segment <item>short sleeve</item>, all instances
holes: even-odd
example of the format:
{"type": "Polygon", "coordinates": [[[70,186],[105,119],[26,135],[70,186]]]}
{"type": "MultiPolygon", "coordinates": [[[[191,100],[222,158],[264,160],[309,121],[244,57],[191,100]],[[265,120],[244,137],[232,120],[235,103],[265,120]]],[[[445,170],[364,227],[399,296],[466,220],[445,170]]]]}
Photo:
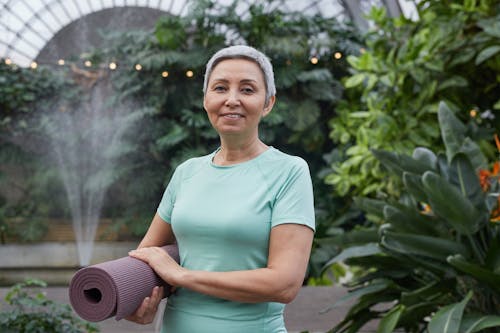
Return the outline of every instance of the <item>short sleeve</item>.
{"type": "Polygon", "coordinates": [[[170,181],[165,190],[157,210],[158,215],[165,221],[170,224],[171,218],[173,207],[174,207],[175,199],[179,189],[180,177],[180,171],[177,167],[170,181]]]}
{"type": "Polygon", "coordinates": [[[281,224],[288,223],[303,224],[315,231],[315,222],[314,203],[312,181],[307,163],[302,158],[296,158],[285,177],[282,185],[276,196],[272,214],[272,227],[281,224]]]}

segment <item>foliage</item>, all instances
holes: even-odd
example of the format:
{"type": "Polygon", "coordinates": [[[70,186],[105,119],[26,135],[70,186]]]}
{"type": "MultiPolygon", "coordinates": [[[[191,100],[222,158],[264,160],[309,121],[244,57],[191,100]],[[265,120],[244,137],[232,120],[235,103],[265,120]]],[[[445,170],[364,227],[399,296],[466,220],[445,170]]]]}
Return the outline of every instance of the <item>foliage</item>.
{"type": "Polygon", "coordinates": [[[402,181],[404,194],[398,199],[377,200],[358,196],[355,203],[365,212],[377,216],[381,223],[375,227],[364,231],[371,232],[375,239],[364,243],[348,241],[353,237],[346,233],[342,252],[330,260],[327,266],[340,261],[359,267],[361,273],[349,284],[350,292],[341,302],[351,298],[356,299],[346,316],[331,332],[356,332],[369,320],[380,319],[378,332],[391,332],[397,327],[409,332],[448,333],[455,332],[500,332],[500,318],[497,314],[500,306],[500,223],[500,183],[499,178],[500,162],[495,162],[493,171],[486,170],[488,163],[480,148],[467,134],[467,127],[457,118],[446,104],[440,103],[438,115],[441,135],[447,151],[436,154],[427,148],[417,147],[411,156],[384,150],[373,150],[373,154],[382,164],[388,174],[393,174],[402,181]]]}
{"type": "MultiPolygon", "coordinates": [[[[499,0],[469,1],[449,0],[445,1],[426,0],[417,2],[419,20],[413,21],[403,18],[386,18],[385,8],[373,8],[369,16],[374,26],[367,36],[367,49],[360,56],[352,55],[348,58],[352,74],[343,81],[346,90],[346,98],[340,103],[335,116],[330,121],[331,137],[338,146],[338,158],[332,162],[332,170],[325,181],[333,186],[339,195],[399,195],[401,183],[381,172],[379,161],[370,153],[372,149],[387,150],[402,153],[410,153],[417,146],[439,150],[442,145],[439,139],[439,131],[436,119],[439,101],[444,101],[455,111],[460,111],[459,118],[464,120],[470,118],[478,127],[472,138],[479,140],[490,136],[489,128],[500,129],[500,121],[493,113],[500,108],[499,90],[500,56],[500,4],[499,0]]],[[[492,146],[483,148],[492,153],[492,146]]]]}
{"type": "MultiPolygon", "coordinates": [[[[158,21],[154,33],[133,31],[122,34],[108,33],[108,48],[89,54],[90,58],[108,62],[114,59],[127,59],[127,63],[118,63],[118,70],[112,73],[112,81],[118,94],[115,98],[121,100],[130,99],[138,103],[139,107],[151,110],[151,116],[143,124],[145,129],[136,134],[135,140],[139,149],[132,157],[130,173],[122,180],[127,184],[128,199],[115,203],[115,209],[125,216],[130,216],[130,222],[149,219],[174,168],[186,158],[207,153],[215,149],[219,141],[202,108],[202,85],[205,62],[217,50],[231,44],[249,44],[261,50],[270,57],[274,66],[278,95],[274,111],[264,119],[261,128],[261,137],[267,143],[292,154],[299,154],[308,160],[319,192],[331,197],[322,180],[322,175],[315,176],[326,166],[322,153],[331,150],[332,143],[327,139],[328,127],[321,119],[327,119],[333,116],[334,108],[342,96],[340,78],[345,75],[345,57],[338,60],[333,60],[332,53],[352,54],[359,51],[360,39],[354,28],[332,19],[295,12],[284,12],[275,4],[279,1],[259,2],[248,5],[248,11],[241,13],[241,2],[235,1],[225,6],[215,1],[191,1],[188,17],[165,16],[158,21]],[[308,60],[313,56],[320,58],[318,64],[314,65],[308,60]],[[140,71],[134,70],[134,65],[140,63],[142,67],[140,71]],[[187,71],[191,71],[193,76],[186,76],[187,71]]],[[[131,226],[140,235],[148,224],[141,223],[143,229],[131,226]]],[[[319,202],[325,196],[317,196],[319,202]]]]}
{"type": "Polygon", "coordinates": [[[1,223],[2,241],[5,241],[5,236],[13,236],[23,241],[31,241],[39,239],[48,228],[41,222],[40,217],[51,215],[61,210],[64,205],[63,197],[54,193],[62,192],[57,188],[59,182],[53,168],[46,162],[47,145],[44,136],[40,134],[39,126],[40,114],[54,105],[53,96],[70,99],[77,95],[77,86],[62,73],[50,71],[48,68],[28,69],[6,64],[5,61],[0,61],[0,72],[0,184],[3,190],[8,192],[7,200],[2,204],[1,214],[3,222],[1,223]],[[17,219],[15,223],[6,223],[13,218],[17,219]]]}
{"type": "Polygon", "coordinates": [[[75,316],[72,311],[70,306],[66,304],[61,304],[46,298],[45,294],[38,289],[46,287],[46,283],[39,280],[29,279],[22,283],[19,283],[13,286],[6,295],[5,300],[10,307],[7,311],[0,312],[0,328],[2,332],[7,333],[90,333],[99,332],[98,328],[93,324],[83,321],[75,316]]]}

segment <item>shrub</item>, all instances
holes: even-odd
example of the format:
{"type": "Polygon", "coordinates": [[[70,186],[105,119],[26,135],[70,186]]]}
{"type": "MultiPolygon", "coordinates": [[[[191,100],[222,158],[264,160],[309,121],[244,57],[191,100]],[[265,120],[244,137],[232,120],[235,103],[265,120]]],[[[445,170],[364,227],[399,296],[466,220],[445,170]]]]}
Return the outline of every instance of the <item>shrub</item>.
{"type": "Polygon", "coordinates": [[[39,289],[41,287],[46,287],[46,283],[39,280],[29,279],[24,282],[14,285],[6,295],[5,300],[12,308],[6,311],[0,312],[0,330],[4,333],[94,333],[99,332],[98,328],[93,324],[85,322],[75,316],[72,311],[70,306],[66,304],[62,304],[48,299],[39,289]]]}
{"type": "MultiPolygon", "coordinates": [[[[344,319],[331,332],[355,332],[371,319],[380,319],[378,332],[391,332],[396,328],[402,328],[407,332],[449,333],[456,332],[500,332],[500,317],[498,313],[500,302],[500,204],[499,162],[495,162],[494,171],[487,171],[487,160],[477,145],[467,134],[467,128],[443,102],[438,112],[441,134],[447,152],[436,154],[427,148],[417,147],[411,156],[382,150],[374,150],[373,154],[389,173],[400,179],[403,185],[403,193],[399,199],[376,200],[365,197],[356,197],[355,202],[363,211],[376,217],[382,222],[374,228],[363,230],[371,233],[375,240],[370,242],[352,242],[344,247],[342,252],[331,260],[328,265],[342,261],[359,268],[360,273],[349,285],[351,291],[346,298],[358,298],[344,319]]],[[[360,229],[344,234],[344,240],[354,240],[360,229]]]]}

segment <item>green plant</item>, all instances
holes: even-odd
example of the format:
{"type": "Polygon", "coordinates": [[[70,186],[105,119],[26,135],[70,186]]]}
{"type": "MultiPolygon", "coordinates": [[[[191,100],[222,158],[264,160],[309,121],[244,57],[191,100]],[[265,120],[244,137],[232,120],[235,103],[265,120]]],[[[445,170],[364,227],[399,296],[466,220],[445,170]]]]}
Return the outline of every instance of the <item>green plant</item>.
{"type": "Polygon", "coordinates": [[[374,25],[366,37],[367,48],[363,54],[349,56],[348,60],[352,74],[343,81],[346,91],[344,100],[337,106],[336,115],[330,121],[331,131],[330,136],[337,145],[339,158],[332,162],[332,169],[325,179],[341,196],[366,195],[374,197],[381,194],[399,195],[400,185],[394,178],[388,178],[381,172],[379,162],[371,152],[372,148],[410,154],[415,147],[442,148],[436,117],[439,102],[444,101],[455,111],[460,119],[472,118],[478,125],[473,138],[479,140],[490,136],[487,127],[500,129],[499,118],[494,116],[494,112],[500,108],[499,90],[500,56],[500,0],[473,1],[465,0],[426,0],[417,2],[418,19],[388,18],[384,8],[373,8],[369,17],[374,25]]]}
{"type": "Polygon", "coordinates": [[[54,110],[61,106],[63,100],[68,101],[76,100],[79,96],[79,88],[64,73],[40,67],[35,70],[7,64],[1,60],[0,70],[0,192],[5,193],[6,201],[2,208],[3,222],[1,226],[3,236],[13,236],[23,241],[32,241],[40,239],[43,235],[47,228],[41,218],[49,216],[56,217],[66,214],[64,199],[60,193],[62,193],[59,180],[53,166],[47,161],[48,141],[40,127],[40,116],[50,110],[54,110]],[[11,223],[14,217],[19,221],[11,223]],[[56,102],[55,96],[59,97],[56,102]]]}
{"type": "Polygon", "coordinates": [[[46,298],[45,294],[39,289],[47,286],[44,281],[33,279],[27,279],[25,282],[19,283],[13,286],[6,295],[5,300],[10,307],[5,311],[0,312],[0,330],[4,333],[92,333],[99,332],[98,328],[93,324],[81,320],[74,315],[69,305],[56,302],[46,298]]]}
{"type": "Polygon", "coordinates": [[[343,251],[329,262],[327,266],[342,261],[359,268],[361,273],[349,284],[350,292],[347,297],[357,299],[346,316],[331,332],[356,332],[367,322],[373,319],[380,319],[378,332],[391,332],[397,327],[409,332],[448,333],[457,332],[500,332],[500,318],[497,314],[500,304],[500,226],[498,219],[500,212],[500,185],[498,171],[500,164],[496,162],[495,172],[486,171],[488,164],[478,145],[468,136],[468,129],[445,104],[441,102],[438,115],[441,135],[447,151],[436,154],[427,148],[417,147],[411,156],[382,150],[374,150],[373,154],[390,174],[394,175],[402,181],[403,191],[399,199],[378,200],[365,197],[355,197],[356,205],[380,221],[375,227],[365,230],[377,238],[373,241],[363,243],[349,242],[360,230],[344,234],[343,251]]]}

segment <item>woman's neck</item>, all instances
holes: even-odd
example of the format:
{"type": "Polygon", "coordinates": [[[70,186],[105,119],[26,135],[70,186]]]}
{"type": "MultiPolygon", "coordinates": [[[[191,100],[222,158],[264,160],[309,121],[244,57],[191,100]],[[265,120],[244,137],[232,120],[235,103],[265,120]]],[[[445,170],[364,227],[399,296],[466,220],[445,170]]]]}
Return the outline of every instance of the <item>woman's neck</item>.
{"type": "Polygon", "coordinates": [[[218,165],[229,165],[241,163],[252,159],[256,157],[268,149],[268,146],[258,139],[258,138],[252,141],[244,143],[236,144],[232,142],[221,142],[221,147],[218,151],[214,157],[213,162],[218,165]]]}

